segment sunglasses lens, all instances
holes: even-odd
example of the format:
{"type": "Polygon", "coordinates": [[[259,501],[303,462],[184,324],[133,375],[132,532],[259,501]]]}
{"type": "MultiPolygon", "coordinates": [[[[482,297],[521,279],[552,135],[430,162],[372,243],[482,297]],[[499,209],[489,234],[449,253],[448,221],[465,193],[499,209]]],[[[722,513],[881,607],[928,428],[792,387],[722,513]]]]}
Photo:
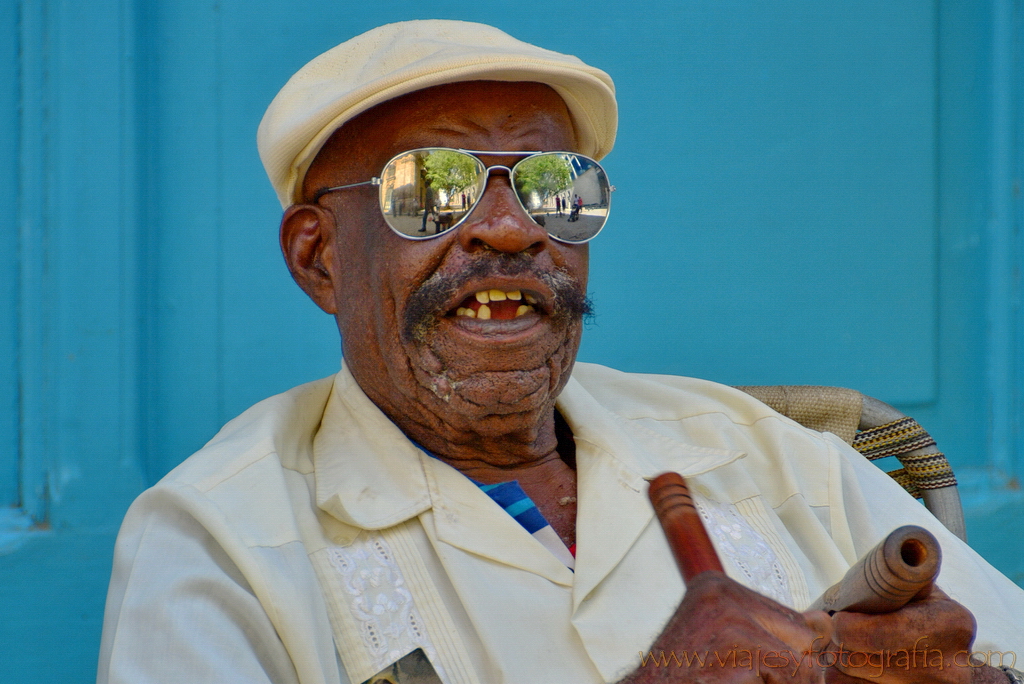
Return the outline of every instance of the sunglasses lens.
{"type": "Polygon", "coordinates": [[[486,170],[481,161],[472,156],[455,150],[426,148],[405,153],[388,162],[382,173],[380,193],[381,211],[390,227],[403,236],[414,239],[430,238],[458,224],[473,207],[486,185],[486,170]]]}
{"type": "MultiPolygon", "coordinates": [[[[473,208],[485,189],[488,176],[487,168],[476,156],[457,150],[444,148],[425,148],[404,153],[391,160],[381,174],[380,203],[383,216],[393,230],[410,239],[431,238],[459,224],[473,208]]],[[[584,243],[596,236],[606,221],[610,205],[611,188],[603,169],[597,162],[585,156],[564,152],[551,152],[528,156],[513,167],[512,180],[515,190],[528,214],[555,239],[567,243],[584,243]]]]}
{"type": "Polygon", "coordinates": [[[595,237],[606,222],[610,204],[611,189],[603,168],[595,161],[581,155],[563,152],[536,154],[523,160],[514,167],[513,183],[523,205],[535,222],[544,227],[553,238],[566,243],[584,243],[595,237]]]}

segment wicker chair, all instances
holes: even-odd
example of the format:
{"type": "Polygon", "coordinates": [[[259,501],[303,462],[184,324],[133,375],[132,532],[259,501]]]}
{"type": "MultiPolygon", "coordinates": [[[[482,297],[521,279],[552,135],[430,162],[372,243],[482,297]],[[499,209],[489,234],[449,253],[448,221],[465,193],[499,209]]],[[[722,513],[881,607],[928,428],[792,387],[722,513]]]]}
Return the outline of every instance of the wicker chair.
{"type": "Polygon", "coordinates": [[[888,473],[914,497],[923,499],[924,505],[951,531],[966,542],[966,531],[962,508],[954,474],[946,458],[936,447],[934,439],[915,421],[890,405],[851,389],[816,386],[739,386],[738,388],[810,429],[832,432],[851,445],[871,461],[894,455],[904,467],[888,473]]]}

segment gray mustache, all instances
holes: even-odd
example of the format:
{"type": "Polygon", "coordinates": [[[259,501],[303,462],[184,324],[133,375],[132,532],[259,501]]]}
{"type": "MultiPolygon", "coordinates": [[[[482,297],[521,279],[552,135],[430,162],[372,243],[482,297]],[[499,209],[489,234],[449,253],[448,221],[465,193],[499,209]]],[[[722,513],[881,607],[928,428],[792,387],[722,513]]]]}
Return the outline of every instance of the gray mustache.
{"type": "Polygon", "coordinates": [[[529,275],[545,283],[554,293],[552,316],[560,322],[578,321],[593,314],[592,304],[577,279],[562,270],[542,270],[537,267],[532,257],[522,253],[510,254],[494,254],[477,258],[465,269],[459,273],[444,275],[436,273],[426,280],[409,298],[404,316],[403,335],[406,340],[424,341],[426,335],[447,312],[452,297],[470,281],[493,276],[516,276],[529,275]]]}

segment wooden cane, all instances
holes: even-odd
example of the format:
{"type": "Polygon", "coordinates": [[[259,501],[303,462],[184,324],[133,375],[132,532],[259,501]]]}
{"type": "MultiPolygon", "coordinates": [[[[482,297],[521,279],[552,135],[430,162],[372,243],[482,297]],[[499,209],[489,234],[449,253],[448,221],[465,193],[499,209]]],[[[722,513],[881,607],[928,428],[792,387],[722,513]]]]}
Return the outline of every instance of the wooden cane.
{"type": "Polygon", "coordinates": [[[918,526],[908,525],[896,529],[848,570],[842,579],[823,593],[821,597],[810,606],[809,610],[825,610],[831,614],[840,610],[864,613],[886,613],[898,610],[915,598],[925,598],[931,591],[941,563],[941,549],[935,537],[927,530],[918,526]]]}
{"type": "MultiPolygon", "coordinates": [[[[935,537],[924,528],[908,525],[895,530],[850,568],[841,581],[829,588],[808,610],[823,610],[832,613],[842,610],[866,613],[883,613],[898,610],[914,598],[924,598],[930,593],[941,564],[941,550],[935,537]]],[[[684,580],[688,583],[701,572],[710,571],[725,572],[695,506],[684,478],[673,472],[666,472],[651,480],[648,493],[684,580]]]]}
{"type": "Polygon", "coordinates": [[[674,472],[666,472],[650,481],[648,494],[666,536],[668,543],[683,576],[684,582],[688,583],[701,572],[710,571],[724,572],[723,568],[692,499],[685,478],[674,472]]]}

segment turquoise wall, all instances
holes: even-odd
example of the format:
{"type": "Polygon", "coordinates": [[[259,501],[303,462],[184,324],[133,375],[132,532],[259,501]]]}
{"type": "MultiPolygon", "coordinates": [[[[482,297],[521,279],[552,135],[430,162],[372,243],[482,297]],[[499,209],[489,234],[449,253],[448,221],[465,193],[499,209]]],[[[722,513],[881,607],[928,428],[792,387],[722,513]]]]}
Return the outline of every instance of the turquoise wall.
{"type": "Polygon", "coordinates": [[[1024,328],[1021,304],[1024,71],[1020,57],[1024,8],[1018,0],[826,2],[723,0],[718,2],[576,3],[553,0],[531,15],[523,5],[388,3],[241,2],[237,0],[96,0],[86,3],[16,0],[0,6],[0,195],[9,201],[0,221],[0,604],[1,682],[72,682],[93,678],[111,549],[121,517],[134,496],[208,440],[221,424],[261,398],[337,370],[340,352],[335,327],[291,282],[277,249],[278,206],[257,158],[254,136],[262,111],[284,81],[303,63],[349,36],[391,20],[436,17],[484,21],[545,47],[577,55],[615,77],[621,106],[620,139],[605,164],[617,189],[610,225],[593,245],[591,291],[598,315],[586,332],[581,358],[635,371],[693,375],[735,384],[827,384],[857,387],[920,418],[950,457],[962,481],[971,543],[1018,582],[1024,582],[1020,523],[1024,328]]]}

